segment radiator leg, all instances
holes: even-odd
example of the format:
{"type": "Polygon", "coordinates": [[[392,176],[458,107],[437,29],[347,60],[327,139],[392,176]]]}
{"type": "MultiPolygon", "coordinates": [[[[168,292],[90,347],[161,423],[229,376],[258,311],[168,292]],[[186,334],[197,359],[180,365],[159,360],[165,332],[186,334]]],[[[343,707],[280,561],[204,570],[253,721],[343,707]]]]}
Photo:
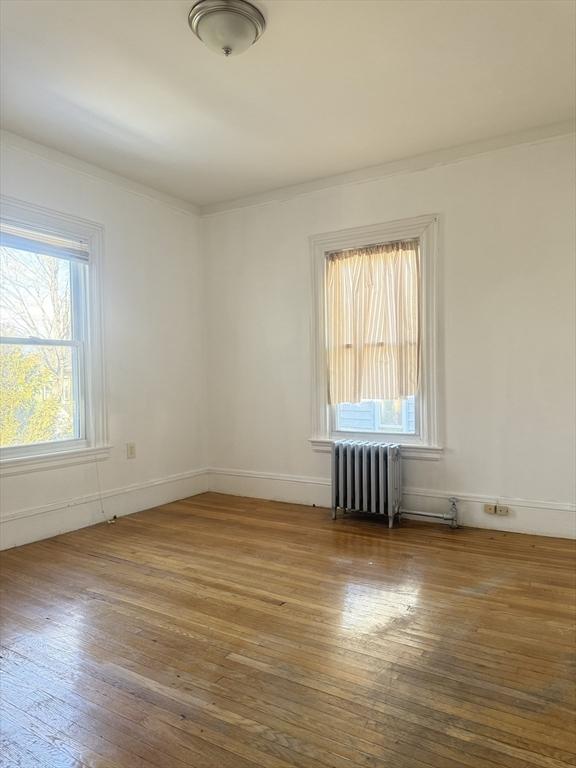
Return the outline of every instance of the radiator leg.
{"type": "Polygon", "coordinates": [[[454,529],[458,528],[458,510],[457,506],[458,498],[456,497],[449,497],[450,507],[450,528],[454,529]]]}
{"type": "Polygon", "coordinates": [[[388,525],[389,529],[392,529],[394,525],[394,513],[392,513],[388,515],[388,525]]]}
{"type": "Polygon", "coordinates": [[[332,520],[336,520],[337,518],[337,509],[338,508],[334,507],[332,509],[332,520]]]}

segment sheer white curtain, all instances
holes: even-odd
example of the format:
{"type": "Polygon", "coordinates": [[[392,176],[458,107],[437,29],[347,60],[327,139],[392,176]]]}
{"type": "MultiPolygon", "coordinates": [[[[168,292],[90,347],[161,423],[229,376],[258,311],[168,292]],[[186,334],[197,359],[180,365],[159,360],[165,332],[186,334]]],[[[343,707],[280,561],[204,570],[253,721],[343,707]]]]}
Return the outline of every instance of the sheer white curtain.
{"type": "Polygon", "coordinates": [[[371,246],[365,248],[335,252],[327,255],[326,274],[326,304],[329,398],[330,404],[356,403],[362,400],[396,399],[417,394],[419,380],[420,340],[419,289],[420,256],[418,239],[371,246]]]}

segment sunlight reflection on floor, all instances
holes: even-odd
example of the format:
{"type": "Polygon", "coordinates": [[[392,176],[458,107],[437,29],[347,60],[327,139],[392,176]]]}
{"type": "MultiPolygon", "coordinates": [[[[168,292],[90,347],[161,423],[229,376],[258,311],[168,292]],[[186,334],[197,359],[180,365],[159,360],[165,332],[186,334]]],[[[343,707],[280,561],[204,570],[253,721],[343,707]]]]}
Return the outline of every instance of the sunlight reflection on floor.
{"type": "Polygon", "coordinates": [[[386,627],[395,619],[410,614],[419,602],[420,585],[409,582],[405,583],[391,591],[381,587],[377,588],[364,584],[346,584],[343,598],[343,605],[341,617],[341,629],[358,634],[378,634],[378,630],[386,627]]]}

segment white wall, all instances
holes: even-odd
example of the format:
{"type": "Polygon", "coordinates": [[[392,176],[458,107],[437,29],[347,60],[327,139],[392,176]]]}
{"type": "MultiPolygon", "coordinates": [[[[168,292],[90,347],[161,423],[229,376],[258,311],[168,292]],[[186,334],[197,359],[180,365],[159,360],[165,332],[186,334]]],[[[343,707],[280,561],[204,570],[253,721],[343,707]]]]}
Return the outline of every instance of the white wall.
{"type": "Polygon", "coordinates": [[[2,193],[100,223],[105,226],[105,344],[112,457],[98,464],[100,484],[93,464],[3,478],[1,485],[2,546],[11,546],[100,521],[100,490],[106,516],[131,512],[207,489],[327,505],[329,501],[329,458],[311,449],[311,275],[308,237],[312,234],[429,213],[441,214],[443,267],[442,292],[444,455],[440,461],[406,461],[407,504],[412,508],[445,509],[448,494],[460,495],[464,523],[561,536],[574,535],[575,398],[574,247],[574,137],[563,138],[503,149],[439,167],[338,186],[204,217],[203,221],[181,205],[26,142],[8,141],[2,155],[2,193]],[[497,519],[482,514],[483,500],[504,499],[511,507],[511,516],[497,519]],[[125,442],[136,441],[137,459],[125,459],[125,442]]]}
{"type": "Polygon", "coordinates": [[[416,509],[446,508],[445,497],[452,493],[461,496],[463,521],[476,525],[565,536],[574,534],[575,403],[574,244],[574,136],[495,151],[440,167],[342,186],[207,216],[204,220],[207,279],[210,465],[219,469],[211,478],[213,488],[279,499],[328,504],[329,457],[311,450],[311,275],[308,237],[313,234],[431,213],[441,214],[443,271],[442,294],[444,457],[439,461],[406,461],[407,504],[416,509]],[[493,518],[482,513],[482,501],[502,499],[512,507],[508,518],[493,518]]]}
{"type": "Polygon", "coordinates": [[[101,488],[106,517],[146,508],[161,502],[186,496],[204,487],[204,475],[195,475],[204,465],[201,436],[205,381],[203,355],[204,323],[201,261],[199,247],[199,216],[155,197],[130,188],[128,183],[89,173],[79,164],[58,161],[58,157],[26,143],[18,145],[8,141],[2,152],[2,191],[5,195],[100,223],[105,227],[104,282],[105,355],[107,364],[109,425],[112,458],[98,463],[4,477],[1,484],[2,546],[10,546],[103,520],[97,497],[101,488]],[[126,460],[125,442],[136,442],[137,459],[126,460]]]}

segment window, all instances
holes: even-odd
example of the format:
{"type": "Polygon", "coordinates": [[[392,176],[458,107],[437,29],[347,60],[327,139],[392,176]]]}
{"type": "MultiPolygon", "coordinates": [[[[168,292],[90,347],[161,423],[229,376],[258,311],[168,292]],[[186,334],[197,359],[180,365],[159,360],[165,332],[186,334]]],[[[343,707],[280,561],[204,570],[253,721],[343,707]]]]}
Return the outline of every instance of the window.
{"type": "Polygon", "coordinates": [[[332,439],[350,439],[393,440],[413,449],[413,454],[439,451],[437,364],[436,248],[438,217],[423,216],[418,218],[315,236],[311,239],[314,281],[315,321],[314,369],[315,373],[314,434],[311,440],[315,448],[326,449],[332,439]]]}
{"type": "Polygon", "coordinates": [[[416,396],[410,396],[403,398],[380,400],[362,400],[358,403],[343,403],[335,406],[335,431],[415,435],[416,431],[416,396]]]}
{"type": "Polygon", "coordinates": [[[99,228],[11,201],[3,201],[0,225],[0,365],[1,379],[0,402],[0,448],[2,459],[10,460],[95,448],[104,445],[105,429],[100,343],[98,322],[99,314],[96,293],[99,228]]]}

